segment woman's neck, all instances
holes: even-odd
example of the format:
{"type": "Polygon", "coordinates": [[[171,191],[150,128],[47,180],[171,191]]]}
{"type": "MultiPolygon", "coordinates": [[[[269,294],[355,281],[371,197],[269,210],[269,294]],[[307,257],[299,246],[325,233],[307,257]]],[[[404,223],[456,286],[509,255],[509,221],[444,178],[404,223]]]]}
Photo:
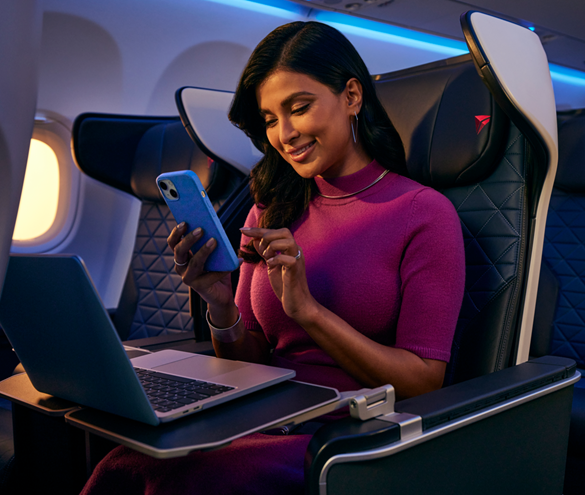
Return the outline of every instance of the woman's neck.
{"type": "Polygon", "coordinates": [[[363,148],[360,143],[352,148],[349,156],[340,164],[336,167],[331,167],[323,174],[319,176],[328,179],[350,175],[362,169],[372,162],[373,160],[363,148]]]}

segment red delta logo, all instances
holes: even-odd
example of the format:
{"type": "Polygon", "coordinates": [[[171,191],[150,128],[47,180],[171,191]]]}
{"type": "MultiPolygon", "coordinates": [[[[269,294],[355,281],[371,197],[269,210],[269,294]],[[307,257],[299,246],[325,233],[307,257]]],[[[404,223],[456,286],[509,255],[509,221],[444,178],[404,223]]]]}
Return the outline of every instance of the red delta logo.
{"type": "Polygon", "coordinates": [[[476,115],[475,118],[475,122],[476,132],[478,136],[479,134],[484,127],[488,124],[490,120],[490,116],[488,115],[476,115]]]}

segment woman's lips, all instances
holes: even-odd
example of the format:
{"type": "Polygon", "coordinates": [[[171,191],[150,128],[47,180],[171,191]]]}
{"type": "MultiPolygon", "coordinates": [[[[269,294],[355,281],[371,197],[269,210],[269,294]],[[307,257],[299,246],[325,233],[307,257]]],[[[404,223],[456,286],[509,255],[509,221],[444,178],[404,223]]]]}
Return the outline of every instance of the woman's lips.
{"type": "Polygon", "coordinates": [[[312,149],[315,143],[315,141],[313,141],[305,146],[293,152],[289,152],[290,155],[293,161],[301,161],[305,159],[308,154],[312,149]]]}

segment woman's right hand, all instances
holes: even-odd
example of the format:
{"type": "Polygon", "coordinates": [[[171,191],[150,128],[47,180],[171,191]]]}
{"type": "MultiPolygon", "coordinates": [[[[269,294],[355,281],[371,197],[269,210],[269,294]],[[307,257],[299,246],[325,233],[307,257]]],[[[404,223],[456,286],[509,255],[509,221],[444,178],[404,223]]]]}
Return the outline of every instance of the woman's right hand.
{"type": "Polygon", "coordinates": [[[201,227],[189,232],[187,225],[183,222],[173,229],[167,240],[168,245],[174,253],[175,267],[176,273],[180,275],[184,283],[195,290],[210,306],[223,307],[234,306],[230,272],[204,272],[204,263],[217,246],[217,241],[212,238],[194,254],[191,250],[192,246],[202,238],[203,232],[201,227]],[[182,263],[188,263],[182,267],[182,263]]]}
{"type": "MultiPolygon", "coordinates": [[[[244,360],[254,362],[268,363],[269,357],[269,345],[262,332],[247,332],[234,301],[230,272],[205,272],[204,263],[217,246],[217,241],[212,238],[196,252],[192,252],[192,246],[201,239],[203,232],[200,228],[190,231],[185,223],[181,223],[173,229],[167,240],[169,247],[174,251],[175,270],[181,277],[184,283],[195,290],[208,304],[209,316],[211,324],[218,328],[229,328],[238,325],[241,332],[241,337],[233,343],[223,343],[213,338],[214,346],[217,356],[232,359],[244,360]]],[[[244,261],[240,258],[240,265],[244,261]]]]}

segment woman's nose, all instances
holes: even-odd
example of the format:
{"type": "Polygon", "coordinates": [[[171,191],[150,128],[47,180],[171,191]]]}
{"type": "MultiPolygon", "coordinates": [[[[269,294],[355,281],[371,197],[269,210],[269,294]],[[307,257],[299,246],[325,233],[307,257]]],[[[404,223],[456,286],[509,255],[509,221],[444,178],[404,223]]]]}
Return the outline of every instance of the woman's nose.
{"type": "Polygon", "coordinates": [[[300,134],[293,125],[289,122],[285,121],[286,122],[282,122],[280,130],[280,139],[282,144],[289,144],[293,140],[299,136],[300,134]]]}

